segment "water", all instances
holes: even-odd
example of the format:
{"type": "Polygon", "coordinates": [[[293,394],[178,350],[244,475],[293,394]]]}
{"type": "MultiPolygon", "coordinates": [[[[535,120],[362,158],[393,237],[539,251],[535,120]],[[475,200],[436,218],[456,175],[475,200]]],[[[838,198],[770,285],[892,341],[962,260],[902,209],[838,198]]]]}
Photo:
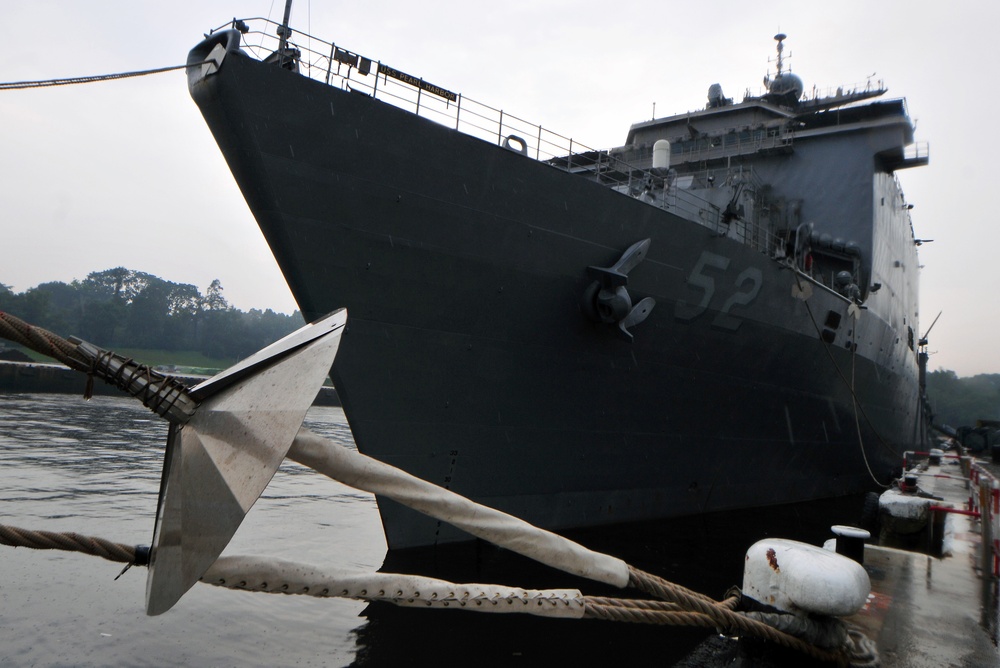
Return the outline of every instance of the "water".
{"type": "MultiPolygon", "coordinates": [[[[387,604],[234,591],[198,584],[169,612],[156,618],[144,615],[145,568],[132,568],[116,581],[121,565],[86,555],[0,546],[0,666],[382,666],[432,662],[443,665],[529,666],[558,663],[625,665],[653,660],[667,665],[681,659],[710,635],[706,631],[620,624],[593,620],[550,620],[521,615],[489,615],[450,610],[403,609],[387,604]]],[[[0,523],[34,530],[71,531],[129,544],[150,544],[167,424],[129,398],[0,394],[0,523]]],[[[374,499],[287,461],[249,514],[224,554],[268,555],[306,563],[429,575],[459,582],[486,582],[534,588],[574,587],[593,595],[620,595],[616,590],[568,576],[481,542],[387,555],[374,499]]],[[[773,534],[817,542],[827,537],[829,524],[853,522],[861,501],[853,500],[580,532],[570,536],[595,549],[615,554],[631,564],[716,597],[740,581],[744,551],[757,539],[773,534]]],[[[341,408],[313,407],[306,426],[351,448],[354,444],[341,408]]]]}

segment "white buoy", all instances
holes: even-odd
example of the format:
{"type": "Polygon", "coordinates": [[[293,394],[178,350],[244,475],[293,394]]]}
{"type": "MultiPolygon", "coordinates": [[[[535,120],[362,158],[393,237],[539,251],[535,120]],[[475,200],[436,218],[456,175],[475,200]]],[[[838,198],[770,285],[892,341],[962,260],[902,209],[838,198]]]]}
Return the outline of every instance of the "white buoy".
{"type": "Polygon", "coordinates": [[[813,545],[785,539],[766,539],[756,543],[747,551],[743,583],[743,594],[759,602],[774,607],[784,612],[842,617],[852,615],[863,607],[871,590],[870,580],[864,568],[853,560],[813,545]]]}

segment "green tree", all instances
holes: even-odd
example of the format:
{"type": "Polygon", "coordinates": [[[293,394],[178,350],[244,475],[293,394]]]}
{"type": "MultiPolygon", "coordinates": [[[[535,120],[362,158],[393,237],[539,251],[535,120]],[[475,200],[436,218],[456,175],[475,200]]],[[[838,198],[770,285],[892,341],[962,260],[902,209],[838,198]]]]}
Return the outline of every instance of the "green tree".
{"type": "Polygon", "coordinates": [[[126,306],[120,302],[115,300],[95,301],[87,304],[81,316],[77,336],[94,344],[106,348],[111,348],[120,344],[121,338],[118,333],[124,330],[124,325],[127,315],[126,306]]]}
{"type": "Polygon", "coordinates": [[[74,280],[71,284],[49,281],[17,295],[9,286],[0,284],[0,308],[31,323],[64,335],[74,334],[104,348],[134,347],[173,350],[196,350],[209,356],[223,358],[242,358],[284,336],[301,325],[301,316],[297,313],[292,316],[255,309],[245,313],[231,307],[224,296],[221,281],[214,279],[203,297],[194,285],[174,283],[144,272],[118,267],[89,273],[84,280],[74,280]]]}
{"type": "Polygon", "coordinates": [[[222,294],[223,288],[219,279],[214,279],[206,290],[206,294],[203,303],[203,309],[210,311],[221,311],[228,310],[230,307],[226,299],[222,294]]]}
{"type": "Polygon", "coordinates": [[[128,305],[128,313],[124,338],[130,346],[144,348],[161,348],[170,349],[174,347],[167,336],[169,330],[168,321],[170,317],[170,296],[173,284],[153,276],[146,275],[129,289],[136,290],[128,305]]]}
{"type": "Polygon", "coordinates": [[[1000,420],[1000,374],[981,374],[971,377],[959,378],[955,371],[940,369],[927,374],[927,393],[932,407],[935,423],[955,427],[974,425],[977,419],[1000,420]]]}
{"type": "Polygon", "coordinates": [[[0,311],[11,312],[13,311],[13,305],[15,304],[17,297],[10,286],[0,283],[0,311]]]}
{"type": "Polygon", "coordinates": [[[47,294],[48,305],[45,316],[38,320],[36,324],[53,332],[73,332],[77,331],[82,311],[81,297],[75,285],[61,282],[48,282],[39,285],[29,290],[47,294]]]}

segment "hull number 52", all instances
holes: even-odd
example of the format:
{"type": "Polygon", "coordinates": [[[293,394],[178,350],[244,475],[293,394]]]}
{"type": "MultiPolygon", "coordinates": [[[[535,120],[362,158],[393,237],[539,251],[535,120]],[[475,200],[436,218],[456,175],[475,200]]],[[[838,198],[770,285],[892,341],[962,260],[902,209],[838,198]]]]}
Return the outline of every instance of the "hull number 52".
{"type": "MultiPolygon", "coordinates": [[[[687,285],[701,291],[701,299],[695,304],[679,299],[675,305],[675,317],[681,320],[692,320],[708,310],[716,292],[716,281],[709,272],[724,272],[730,264],[729,258],[704,250],[687,279],[687,285]]],[[[719,299],[725,299],[712,323],[714,326],[733,331],[737,330],[742,323],[742,319],[729,314],[734,306],[747,306],[758,296],[762,283],[762,271],[756,267],[748,267],[737,276],[732,291],[723,287],[719,299]]]]}

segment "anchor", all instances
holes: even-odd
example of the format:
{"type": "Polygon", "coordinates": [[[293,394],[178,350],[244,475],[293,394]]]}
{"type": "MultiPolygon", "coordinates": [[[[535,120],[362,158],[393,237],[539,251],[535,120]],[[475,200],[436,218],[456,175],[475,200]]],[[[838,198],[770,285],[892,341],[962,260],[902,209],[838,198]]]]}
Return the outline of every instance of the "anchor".
{"type": "MultiPolygon", "coordinates": [[[[480,504],[299,427],[335,355],[347,320],[343,309],[311,324],[192,389],[143,365],[77,339],[66,340],[0,311],[0,334],[127,391],[171,423],[152,549],[79,534],[35,531],[0,524],[0,545],[81,552],[120,562],[151,567],[147,583],[147,614],[165,613],[196,581],[234,589],[387,602],[402,606],[439,607],[484,612],[516,612],[566,619],[594,619],[731,628],[793,648],[826,662],[857,656],[867,661],[875,654],[869,641],[859,632],[841,647],[827,643],[820,647],[741,612],[739,590],[719,602],[498,510],[480,504]],[[586,596],[577,589],[530,590],[502,585],[456,583],[420,576],[379,572],[373,574],[264,557],[219,555],[285,456],[354,488],[386,497],[518,554],[573,575],[620,588],[635,588],[652,599],[586,596]]],[[[765,551],[764,579],[744,575],[744,591],[769,586],[774,553],[779,548],[787,582],[794,582],[797,574],[813,582],[812,563],[818,554],[837,589],[853,574],[857,585],[864,568],[844,556],[792,541],[756,544],[746,559],[765,551]],[[806,555],[795,560],[792,550],[806,555]]],[[[868,591],[856,586],[836,597],[824,581],[818,590],[796,585],[794,609],[807,611],[820,624],[842,624],[833,617],[854,614],[868,598],[868,591]]]]}
{"type": "Polygon", "coordinates": [[[594,321],[617,325],[618,332],[626,340],[631,342],[634,338],[629,328],[644,321],[655,305],[655,300],[649,296],[634,304],[626,288],[628,281],[628,273],[638,265],[646,256],[651,240],[647,238],[632,245],[625,251],[617,262],[610,267],[588,266],[587,275],[594,280],[584,292],[583,307],[586,314],[594,321]]]}
{"type": "Polygon", "coordinates": [[[346,311],[341,309],[265,348],[235,366],[190,389],[190,395],[199,402],[192,417],[184,424],[173,420],[170,425],[147,580],[146,614],[157,615],[167,611],[198,581],[224,550],[249,510],[262,493],[284,459],[332,365],[346,321],[346,311]]]}
{"type": "Polygon", "coordinates": [[[146,595],[146,614],[159,615],[170,609],[214,564],[287,455],[307,413],[332,366],[346,322],[347,311],[342,308],[294,332],[190,390],[175,379],[77,338],[60,339],[0,311],[0,332],[16,328],[16,341],[26,343],[93,377],[98,376],[141,400],[147,407],[170,422],[152,543],[149,550],[146,595]]]}

